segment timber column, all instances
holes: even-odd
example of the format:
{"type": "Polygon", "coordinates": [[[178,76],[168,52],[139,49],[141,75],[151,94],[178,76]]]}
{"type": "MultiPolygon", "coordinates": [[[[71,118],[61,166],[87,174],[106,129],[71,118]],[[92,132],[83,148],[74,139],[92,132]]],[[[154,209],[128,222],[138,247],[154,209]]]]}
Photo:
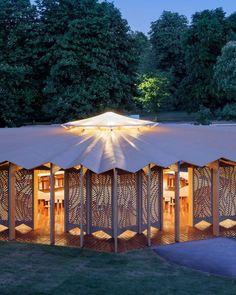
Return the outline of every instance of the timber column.
{"type": "Polygon", "coordinates": [[[83,220],[84,214],[84,200],[83,183],[83,167],[81,164],[80,173],[80,247],[83,247],[84,241],[84,224],[83,220]]]}
{"type": "Polygon", "coordinates": [[[113,232],[114,246],[114,250],[116,254],[118,251],[118,207],[117,188],[117,169],[115,169],[113,170],[112,193],[112,224],[113,232]]]}
{"type": "Polygon", "coordinates": [[[51,245],[55,244],[55,168],[54,164],[50,164],[50,243],[51,245]]]}
{"type": "Polygon", "coordinates": [[[147,230],[148,246],[151,246],[151,168],[149,163],[148,168],[148,173],[147,190],[147,230]]]}
{"type": "Polygon", "coordinates": [[[16,211],[16,175],[17,167],[15,164],[11,163],[9,165],[8,184],[8,189],[9,207],[9,211],[8,215],[9,221],[9,240],[15,240],[15,231],[16,215],[15,217],[16,211]]]}
{"type": "Polygon", "coordinates": [[[175,241],[178,242],[180,241],[180,164],[179,162],[176,164],[171,166],[171,168],[175,173],[175,241]]]}
{"type": "Polygon", "coordinates": [[[36,230],[38,227],[38,172],[37,170],[33,170],[33,230],[36,230]]]}
{"type": "Polygon", "coordinates": [[[194,168],[190,167],[188,169],[188,176],[189,188],[188,205],[188,225],[192,227],[193,227],[194,222],[193,221],[194,218],[193,213],[193,204],[194,192],[193,194],[194,185],[193,181],[194,181],[193,173],[193,169],[194,168]]]}
{"type": "Polygon", "coordinates": [[[211,164],[212,178],[212,200],[213,208],[212,206],[213,212],[213,235],[218,236],[219,236],[220,232],[219,227],[219,183],[220,179],[219,170],[219,161],[216,161],[211,164]]]}

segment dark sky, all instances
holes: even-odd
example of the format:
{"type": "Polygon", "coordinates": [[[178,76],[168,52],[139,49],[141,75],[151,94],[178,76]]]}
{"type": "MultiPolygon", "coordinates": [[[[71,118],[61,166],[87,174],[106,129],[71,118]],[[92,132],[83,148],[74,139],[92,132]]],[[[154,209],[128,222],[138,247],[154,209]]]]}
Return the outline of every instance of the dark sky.
{"type": "MultiPolygon", "coordinates": [[[[113,2],[117,8],[119,8],[123,16],[128,22],[132,30],[136,31],[141,31],[148,34],[151,22],[157,20],[163,11],[164,10],[168,10],[173,12],[177,12],[186,15],[190,21],[191,19],[191,15],[197,11],[200,11],[206,9],[214,9],[220,7],[222,7],[225,12],[228,15],[236,11],[236,0],[108,0],[109,2],[113,2]]],[[[30,1],[34,4],[34,0],[30,1]]]]}
{"type": "Polygon", "coordinates": [[[132,30],[137,30],[146,33],[149,31],[150,25],[151,22],[156,20],[161,14],[163,10],[167,10],[175,12],[178,12],[187,16],[190,21],[191,15],[197,11],[200,11],[206,9],[214,9],[218,7],[222,7],[226,14],[230,14],[236,10],[236,0],[115,0],[111,0],[115,5],[115,6],[119,8],[124,18],[126,18],[132,30]]]}

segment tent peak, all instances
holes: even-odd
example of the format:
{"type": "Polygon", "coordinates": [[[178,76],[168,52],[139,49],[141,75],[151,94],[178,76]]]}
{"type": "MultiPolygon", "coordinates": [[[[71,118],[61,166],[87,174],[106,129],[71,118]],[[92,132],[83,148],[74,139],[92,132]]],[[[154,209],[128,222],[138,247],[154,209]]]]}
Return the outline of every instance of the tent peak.
{"type": "Polygon", "coordinates": [[[157,123],[151,121],[136,119],[118,114],[113,112],[108,112],[89,118],[70,122],[63,124],[64,127],[69,128],[76,127],[85,129],[94,128],[106,128],[110,129],[117,128],[132,128],[137,127],[135,128],[143,127],[147,126],[152,127],[157,125],[157,123]]]}

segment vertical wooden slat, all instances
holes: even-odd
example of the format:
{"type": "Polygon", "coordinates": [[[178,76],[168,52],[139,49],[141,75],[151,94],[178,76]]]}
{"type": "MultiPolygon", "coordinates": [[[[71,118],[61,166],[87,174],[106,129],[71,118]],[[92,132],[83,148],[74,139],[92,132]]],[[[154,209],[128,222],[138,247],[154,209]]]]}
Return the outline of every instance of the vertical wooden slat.
{"type": "Polygon", "coordinates": [[[113,172],[113,176],[112,181],[113,179],[112,186],[112,220],[113,232],[114,246],[114,250],[116,254],[118,251],[118,207],[117,190],[117,169],[114,169],[113,172]]]}
{"type": "Polygon", "coordinates": [[[86,232],[87,234],[91,234],[91,226],[92,224],[91,219],[92,215],[91,200],[91,174],[90,170],[87,170],[86,175],[86,212],[87,228],[86,232]]]}
{"type": "Polygon", "coordinates": [[[164,218],[163,209],[163,170],[164,169],[160,168],[159,173],[159,187],[160,185],[159,200],[159,229],[162,230],[163,228],[163,222],[164,218]]]}
{"type": "Polygon", "coordinates": [[[68,170],[65,170],[64,173],[64,231],[67,232],[68,232],[69,228],[68,226],[69,222],[69,174],[68,170]]]}
{"type": "Polygon", "coordinates": [[[9,211],[8,215],[9,223],[9,240],[14,240],[15,238],[15,227],[16,219],[15,215],[16,205],[16,186],[15,188],[16,182],[16,175],[17,166],[11,163],[9,165],[8,188],[8,192],[9,204],[9,211]]]}
{"type": "Polygon", "coordinates": [[[175,165],[175,241],[178,242],[180,241],[180,167],[179,163],[175,165]]]}
{"type": "Polygon", "coordinates": [[[188,204],[188,225],[192,227],[193,227],[194,222],[193,209],[193,169],[194,168],[190,167],[188,169],[188,179],[189,187],[188,204]]]}
{"type": "Polygon", "coordinates": [[[220,231],[219,228],[219,186],[220,188],[219,180],[220,176],[219,175],[219,161],[215,161],[211,166],[212,176],[212,198],[213,222],[213,235],[218,236],[219,236],[220,231]]]}
{"type": "Polygon", "coordinates": [[[51,163],[50,166],[50,244],[55,244],[55,177],[54,164],[51,163]]]}
{"type": "Polygon", "coordinates": [[[84,241],[84,224],[83,220],[84,208],[84,202],[83,185],[83,167],[81,164],[80,173],[80,247],[83,247],[84,241]]]}
{"type": "Polygon", "coordinates": [[[139,170],[137,174],[137,219],[138,233],[141,234],[142,232],[142,170],[139,170]]]}
{"type": "Polygon", "coordinates": [[[148,246],[151,246],[151,205],[150,201],[151,193],[151,168],[149,163],[148,168],[148,175],[147,192],[147,232],[148,246]]]}
{"type": "Polygon", "coordinates": [[[36,230],[38,227],[38,172],[37,170],[33,170],[33,230],[36,230]]]}

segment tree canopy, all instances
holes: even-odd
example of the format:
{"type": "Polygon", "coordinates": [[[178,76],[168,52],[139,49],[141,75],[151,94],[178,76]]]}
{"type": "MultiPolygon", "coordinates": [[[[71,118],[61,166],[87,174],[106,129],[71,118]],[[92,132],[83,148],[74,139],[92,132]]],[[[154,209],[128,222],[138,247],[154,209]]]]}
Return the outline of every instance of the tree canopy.
{"type": "Polygon", "coordinates": [[[184,97],[186,97],[186,104],[188,109],[193,110],[197,110],[201,104],[207,107],[216,107],[216,101],[214,100],[215,92],[213,81],[213,70],[217,57],[220,53],[222,48],[227,40],[228,28],[226,24],[225,14],[222,9],[217,9],[215,10],[206,10],[202,12],[194,14],[193,16],[191,25],[186,33],[184,42],[187,74],[184,83],[185,92],[183,92],[184,97]]]}
{"type": "Polygon", "coordinates": [[[63,121],[82,117],[88,114],[108,108],[122,109],[129,108],[132,104],[132,98],[136,93],[136,83],[138,60],[136,52],[137,48],[133,45],[133,39],[130,33],[127,21],[122,18],[120,12],[111,3],[105,2],[100,3],[95,0],[41,0],[37,1],[37,6],[31,5],[29,1],[23,0],[12,1],[4,0],[1,4],[0,52],[1,92],[2,97],[1,104],[2,113],[0,121],[2,125],[16,125],[33,118],[40,120],[63,121]]]}
{"type": "Polygon", "coordinates": [[[147,74],[140,77],[140,83],[138,84],[139,96],[136,98],[138,103],[140,103],[143,108],[147,111],[150,112],[154,112],[158,111],[161,105],[166,103],[165,102],[165,98],[166,99],[170,96],[168,85],[169,87],[169,81],[166,76],[162,75],[164,74],[148,75],[147,74]]]}
{"type": "Polygon", "coordinates": [[[186,17],[177,13],[166,11],[155,21],[151,25],[149,36],[139,32],[132,32],[118,9],[111,2],[94,0],[36,0],[33,4],[28,0],[1,0],[0,5],[0,126],[16,126],[35,122],[63,122],[87,116],[110,109],[121,111],[140,110],[156,112],[160,109],[178,109],[192,111],[200,111],[205,115],[223,110],[228,117],[233,117],[230,106],[235,100],[235,56],[236,26],[236,12],[227,17],[221,8],[196,12],[189,24],[186,17]]]}
{"type": "Polygon", "coordinates": [[[224,100],[221,104],[223,105],[229,102],[236,102],[236,41],[233,41],[229,42],[223,47],[221,55],[217,58],[217,60],[216,64],[214,68],[214,80],[216,83],[219,89],[219,91],[223,91],[225,99],[224,100]]]}
{"type": "MultiPolygon", "coordinates": [[[[176,92],[179,84],[185,75],[185,70],[184,51],[182,39],[188,28],[188,22],[186,17],[177,13],[173,13],[169,11],[164,11],[158,20],[151,24],[150,39],[152,45],[154,56],[153,62],[157,70],[168,73],[170,77],[170,92],[174,95],[172,96],[177,96],[176,92]]],[[[179,101],[176,101],[177,106],[179,101]]]]}

